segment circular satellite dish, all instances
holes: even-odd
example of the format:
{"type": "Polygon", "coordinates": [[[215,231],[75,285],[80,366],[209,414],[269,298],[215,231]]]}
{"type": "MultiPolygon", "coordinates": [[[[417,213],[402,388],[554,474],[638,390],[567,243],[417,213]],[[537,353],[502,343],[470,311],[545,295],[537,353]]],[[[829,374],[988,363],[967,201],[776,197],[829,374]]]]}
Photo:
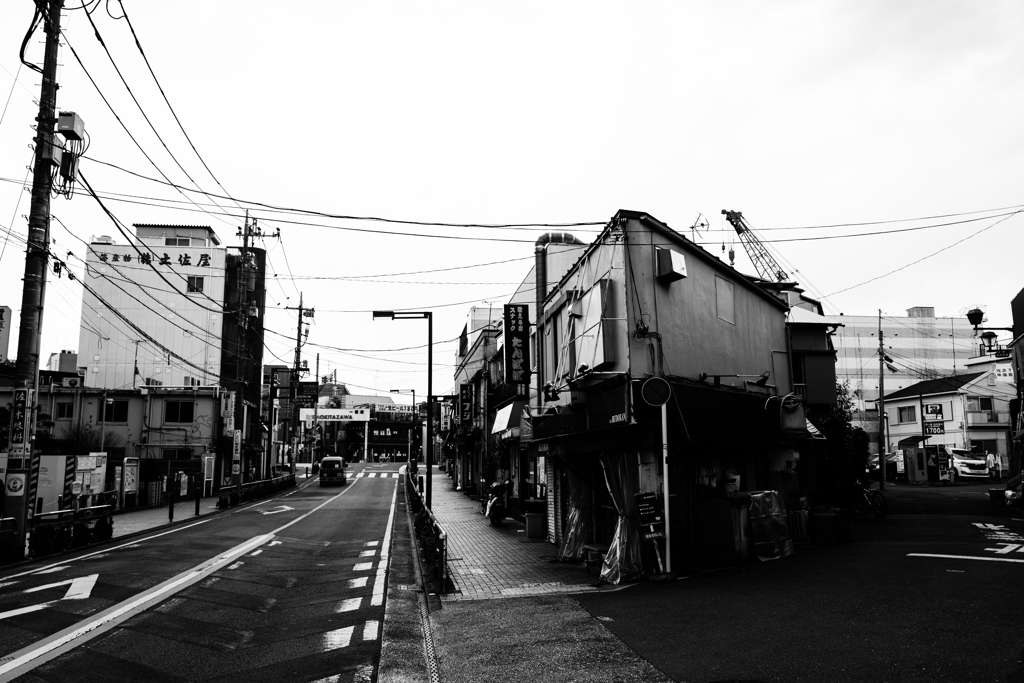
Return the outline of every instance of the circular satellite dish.
{"type": "Polygon", "coordinates": [[[670,385],[664,378],[658,377],[653,377],[646,380],[643,384],[641,390],[641,395],[645,402],[653,406],[661,406],[667,403],[672,394],[670,385]]]}

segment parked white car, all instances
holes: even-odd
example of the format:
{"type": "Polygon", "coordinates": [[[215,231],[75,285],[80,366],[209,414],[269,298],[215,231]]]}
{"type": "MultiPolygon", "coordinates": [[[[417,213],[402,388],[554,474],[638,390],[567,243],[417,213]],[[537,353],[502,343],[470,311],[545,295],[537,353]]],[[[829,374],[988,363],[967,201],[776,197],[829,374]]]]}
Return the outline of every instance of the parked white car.
{"type": "Polygon", "coordinates": [[[985,479],[989,477],[988,465],[984,455],[980,455],[963,448],[948,448],[951,458],[950,470],[953,476],[952,481],[963,479],[985,479]]]}

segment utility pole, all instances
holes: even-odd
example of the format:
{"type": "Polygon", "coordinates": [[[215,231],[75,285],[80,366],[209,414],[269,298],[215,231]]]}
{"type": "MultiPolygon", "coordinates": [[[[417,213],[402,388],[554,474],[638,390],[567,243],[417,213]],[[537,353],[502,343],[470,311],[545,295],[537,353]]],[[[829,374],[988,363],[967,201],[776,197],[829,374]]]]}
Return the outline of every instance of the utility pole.
{"type": "Polygon", "coordinates": [[[313,313],[312,309],[306,310],[303,305],[303,297],[300,291],[300,302],[298,308],[284,307],[288,310],[298,310],[296,342],[293,367],[290,380],[289,395],[292,410],[291,427],[293,434],[291,441],[292,446],[291,469],[294,474],[300,433],[300,409],[298,399],[298,392],[301,369],[301,349],[303,337],[303,318],[313,313]]]}
{"type": "Polygon", "coordinates": [[[879,308],[879,323],[878,332],[879,348],[878,352],[879,358],[879,401],[878,405],[879,453],[880,485],[880,489],[884,491],[886,479],[886,451],[887,443],[885,430],[884,376],[886,355],[884,351],[882,324],[882,312],[879,308]]]}
{"type": "Polygon", "coordinates": [[[315,375],[317,386],[317,393],[313,408],[314,412],[313,428],[312,433],[311,456],[311,464],[316,461],[316,457],[318,448],[317,443],[317,437],[320,432],[319,427],[318,416],[319,396],[321,388],[320,384],[319,365],[319,353],[316,354],[315,375]]]}
{"type": "Polygon", "coordinates": [[[56,79],[61,15],[64,0],[50,0],[40,11],[44,13],[43,26],[46,37],[39,108],[36,120],[35,154],[23,287],[15,384],[16,389],[24,386],[24,401],[15,400],[14,421],[21,420],[21,430],[12,429],[8,477],[4,508],[5,514],[16,518],[15,546],[20,549],[15,553],[23,555],[27,552],[30,523],[33,515],[40,461],[34,447],[35,409],[48,255],[50,216],[51,166],[42,156],[50,157],[54,143],[55,111],[58,86],[56,79]],[[20,489],[20,496],[12,487],[20,489]],[[14,440],[20,433],[21,441],[14,440]]]}
{"type": "Polygon", "coordinates": [[[249,361],[248,356],[248,336],[249,322],[248,299],[250,276],[249,239],[256,226],[250,222],[247,210],[244,224],[237,236],[242,236],[242,244],[237,271],[237,286],[238,306],[236,318],[237,323],[235,389],[235,422],[234,447],[232,459],[232,472],[233,484],[239,495],[242,478],[241,467],[242,460],[241,453],[245,448],[248,432],[246,403],[245,399],[249,361]]]}

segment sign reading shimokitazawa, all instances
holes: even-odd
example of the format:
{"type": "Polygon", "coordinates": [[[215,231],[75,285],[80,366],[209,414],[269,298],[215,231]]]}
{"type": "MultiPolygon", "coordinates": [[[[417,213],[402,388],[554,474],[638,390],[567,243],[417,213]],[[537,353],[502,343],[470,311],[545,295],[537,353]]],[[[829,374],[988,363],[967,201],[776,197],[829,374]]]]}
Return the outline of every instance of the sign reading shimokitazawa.
{"type": "Polygon", "coordinates": [[[529,384],[529,318],[528,305],[522,304],[507,304],[503,308],[505,382],[513,384],[529,384]]]}

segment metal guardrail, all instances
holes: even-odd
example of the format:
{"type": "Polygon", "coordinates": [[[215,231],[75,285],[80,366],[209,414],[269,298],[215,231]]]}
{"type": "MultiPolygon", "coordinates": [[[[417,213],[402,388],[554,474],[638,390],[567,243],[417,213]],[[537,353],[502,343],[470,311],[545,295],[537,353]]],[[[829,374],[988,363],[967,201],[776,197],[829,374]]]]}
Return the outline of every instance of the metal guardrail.
{"type": "Polygon", "coordinates": [[[230,507],[239,503],[258,499],[285,489],[295,487],[295,473],[289,473],[278,477],[241,484],[240,487],[230,486],[220,487],[219,494],[218,507],[222,509],[230,507]]]}
{"type": "Polygon", "coordinates": [[[44,555],[73,547],[85,546],[91,540],[102,541],[109,540],[113,534],[113,505],[100,505],[72,510],[63,510],[33,515],[30,526],[29,551],[34,556],[44,555]]]}
{"type": "MultiPolygon", "coordinates": [[[[421,491],[418,485],[413,484],[412,476],[407,474],[405,479],[407,498],[414,513],[425,512],[430,524],[432,544],[438,556],[436,579],[439,585],[438,590],[440,594],[446,594],[448,575],[447,533],[430,510],[425,508],[421,491]]],[[[417,484],[423,480],[418,478],[417,484]]],[[[425,542],[429,539],[420,539],[425,542]]]]}

